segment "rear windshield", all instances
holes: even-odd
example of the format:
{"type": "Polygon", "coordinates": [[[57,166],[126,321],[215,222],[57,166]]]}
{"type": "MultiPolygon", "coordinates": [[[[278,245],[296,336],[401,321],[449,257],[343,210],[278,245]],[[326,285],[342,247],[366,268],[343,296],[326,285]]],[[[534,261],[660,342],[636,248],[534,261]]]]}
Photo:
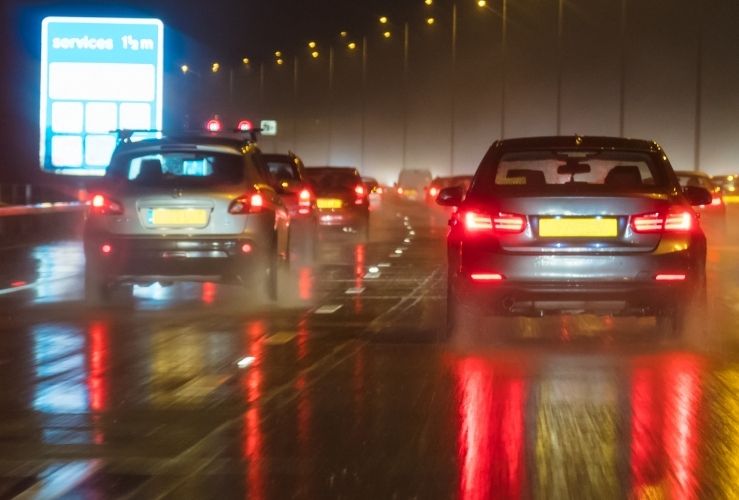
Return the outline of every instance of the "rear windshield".
{"type": "Polygon", "coordinates": [[[320,192],[325,191],[336,190],[353,189],[361,182],[361,178],[354,172],[349,171],[309,170],[306,173],[309,180],[316,190],[320,192]]]}
{"type": "Polygon", "coordinates": [[[428,171],[420,170],[404,170],[399,174],[398,185],[402,187],[407,187],[422,188],[430,184],[431,180],[431,176],[428,171]]]}
{"type": "Polygon", "coordinates": [[[266,160],[267,168],[272,178],[279,182],[279,181],[292,180],[299,180],[298,167],[289,161],[284,161],[266,160]]]}
{"type": "MultiPolygon", "coordinates": [[[[668,185],[668,180],[661,165],[655,165],[653,157],[647,153],[622,151],[582,151],[554,150],[556,151],[533,151],[505,153],[492,171],[493,190],[498,191],[509,191],[532,190],[538,192],[555,192],[572,190],[619,191],[648,190],[668,185]]],[[[488,184],[491,179],[487,179],[483,184],[488,184]]]]}
{"type": "Polygon", "coordinates": [[[152,187],[161,186],[205,186],[229,184],[238,184],[244,180],[244,168],[242,157],[234,154],[207,152],[159,152],[125,157],[120,159],[114,167],[114,175],[126,178],[134,184],[152,187]]]}

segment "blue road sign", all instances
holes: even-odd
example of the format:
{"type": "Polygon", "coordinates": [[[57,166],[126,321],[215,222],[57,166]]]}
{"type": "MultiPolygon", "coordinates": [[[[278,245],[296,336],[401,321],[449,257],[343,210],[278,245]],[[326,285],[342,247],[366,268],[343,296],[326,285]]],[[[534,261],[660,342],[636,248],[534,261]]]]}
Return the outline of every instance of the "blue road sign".
{"type": "Polygon", "coordinates": [[[110,132],[117,129],[162,129],[163,59],[163,25],[159,19],[112,18],[46,17],[42,24],[41,88],[40,107],[40,160],[42,169],[58,173],[82,175],[104,175],[116,142],[116,135],[110,132]]]}

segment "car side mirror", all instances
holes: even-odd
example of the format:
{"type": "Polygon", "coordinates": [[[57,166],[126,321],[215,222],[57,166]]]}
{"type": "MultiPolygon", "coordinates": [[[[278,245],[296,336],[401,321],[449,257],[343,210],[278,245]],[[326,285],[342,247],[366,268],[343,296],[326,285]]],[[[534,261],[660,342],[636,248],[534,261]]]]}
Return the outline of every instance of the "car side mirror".
{"type": "Polygon", "coordinates": [[[464,189],[462,186],[446,187],[440,191],[436,199],[437,204],[443,206],[447,206],[456,207],[462,204],[464,193],[464,189]]]}
{"type": "Polygon", "coordinates": [[[693,186],[687,186],[683,188],[683,192],[691,205],[695,206],[702,205],[710,205],[712,202],[712,194],[706,189],[701,187],[693,186]]]}

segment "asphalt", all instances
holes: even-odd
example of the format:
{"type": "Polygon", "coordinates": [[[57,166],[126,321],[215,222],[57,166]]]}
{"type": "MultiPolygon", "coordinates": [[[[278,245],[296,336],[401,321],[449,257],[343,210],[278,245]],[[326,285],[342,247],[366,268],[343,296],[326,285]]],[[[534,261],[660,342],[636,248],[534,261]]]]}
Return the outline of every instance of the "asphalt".
{"type": "Polygon", "coordinates": [[[296,258],[280,274],[280,302],[242,301],[231,287],[209,284],[137,287],[133,300],[108,309],[90,309],[82,302],[83,257],[79,240],[0,249],[0,498],[273,498],[464,499],[505,498],[738,498],[739,490],[739,208],[731,207],[726,221],[708,221],[708,310],[681,341],[660,338],[653,320],[584,316],[490,320],[486,331],[453,343],[440,340],[444,319],[446,214],[438,208],[388,198],[374,208],[369,242],[351,234],[323,234],[315,263],[296,258]]]}

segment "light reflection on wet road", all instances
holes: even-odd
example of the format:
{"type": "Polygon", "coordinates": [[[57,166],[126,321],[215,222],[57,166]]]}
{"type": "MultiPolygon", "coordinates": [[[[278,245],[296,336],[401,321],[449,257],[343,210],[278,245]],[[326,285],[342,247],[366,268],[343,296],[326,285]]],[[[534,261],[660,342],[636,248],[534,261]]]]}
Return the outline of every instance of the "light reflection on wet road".
{"type": "Polygon", "coordinates": [[[5,252],[0,297],[0,497],[143,498],[638,498],[736,498],[739,493],[739,294],[739,229],[709,227],[709,323],[678,344],[653,340],[654,321],[589,317],[496,320],[487,326],[512,333],[502,345],[478,335],[459,345],[439,343],[436,336],[443,321],[445,215],[438,210],[391,200],[373,214],[370,242],[360,242],[353,234],[323,237],[315,266],[294,261],[281,277],[283,298],[279,304],[239,303],[229,287],[215,284],[136,287],[134,301],[109,310],[88,310],[81,304],[83,262],[79,242],[61,242],[5,252]]]}

